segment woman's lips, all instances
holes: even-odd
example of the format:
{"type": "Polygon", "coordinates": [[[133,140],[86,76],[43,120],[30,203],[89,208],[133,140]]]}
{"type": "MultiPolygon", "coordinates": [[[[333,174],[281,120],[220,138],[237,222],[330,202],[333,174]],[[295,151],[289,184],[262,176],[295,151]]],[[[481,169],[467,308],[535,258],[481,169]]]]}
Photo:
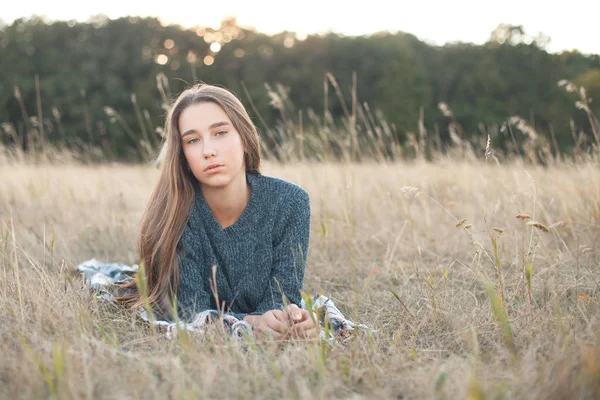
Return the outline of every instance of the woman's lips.
{"type": "Polygon", "coordinates": [[[223,165],[219,165],[214,167],[206,169],[205,171],[207,174],[216,173],[222,170],[224,167],[223,165]]]}

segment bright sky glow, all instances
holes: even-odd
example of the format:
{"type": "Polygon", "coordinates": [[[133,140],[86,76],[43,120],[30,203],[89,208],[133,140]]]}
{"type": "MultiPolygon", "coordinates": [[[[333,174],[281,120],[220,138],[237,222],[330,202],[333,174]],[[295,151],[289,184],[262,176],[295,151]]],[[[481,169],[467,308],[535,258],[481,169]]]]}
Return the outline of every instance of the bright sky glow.
{"type": "Polygon", "coordinates": [[[407,2],[388,0],[371,0],[359,2],[332,0],[304,0],[300,2],[287,2],[271,0],[240,1],[236,0],[214,1],[194,1],[172,0],[165,2],[130,2],[119,0],[106,0],[99,2],[64,0],[51,1],[32,0],[24,2],[7,2],[2,8],[1,19],[8,24],[21,17],[29,17],[33,14],[44,16],[51,20],[74,20],[84,21],[93,15],[103,14],[111,18],[126,16],[154,16],[169,24],[179,24],[185,27],[204,26],[218,28],[222,19],[226,17],[236,17],[239,25],[253,27],[262,32],[270,34],[288,30],[302,35],[332,31],[348,35],[360,35],[383,31],[402,31],[410,33],[427,42],[440,45],[449,42],[463,41],[481,44],[487,40],[491,31],[502,23],[522,25],[528,35],[535,35],[540,32],[552,38],[547,48],[551,52],[576,49],[584,53],[600,54],[600,42],[597,29],[600,4],[597,0],[572,0],[568,2],[554,2],[538,0],[506,0],[494,2],[469,0],[438,1],[418,0],[407,2]]]}

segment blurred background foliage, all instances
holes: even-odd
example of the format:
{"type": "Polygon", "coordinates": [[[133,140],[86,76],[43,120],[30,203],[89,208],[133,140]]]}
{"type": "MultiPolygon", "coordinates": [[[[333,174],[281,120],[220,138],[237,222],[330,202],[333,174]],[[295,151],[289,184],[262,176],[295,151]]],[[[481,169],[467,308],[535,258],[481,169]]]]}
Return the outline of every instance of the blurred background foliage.
{"type": "Polygon", "coordinates": [[[112,20],[99,15],[85,23],[66,21],[49,23],[41,18],[20,19],[9,25],[0,25],[0,137],[5,146],[17,146],[26,151],[50,143],[74,149],[96,149],[106,158],[133,162],[150,157],[158,149],[166,104],[189,84],[200,81],[221,85],[233,91],[247,107],[260,132],[266,154],[281,159],[287,151],[282,144],[293,137],[301,137],[301,152],[311,154],[310,135],[325,138],[343,135],[361,152],[361,141],[378,140],[383,147],[405,147],[429,134],[441,149],[455,139],[485,143],[489,134],[495,147],[509,151],[520,139],[509,130],[511,118],[529,126],[558,152],[594,142],[593,120],[574,104],[582,97],[578,87],[585,87],[590,111],[598,115],[600,104],[600,55],[585,55],[576,51],[551,54],[544,50],[549,38],[529,36],[521,26],[500,25],[483,45],[460,43],[434,47],[407,33],[379,33],[368,36],[348,37],[336,34],[313,35],[300,39],[292,32],[268,35],[239,27],[234,19],[224,20],[219,28],[164,26],[157,19],[129,17],[112,20]],[[557,83],[567,79],[577,90],[567,91],[557,83]]]}

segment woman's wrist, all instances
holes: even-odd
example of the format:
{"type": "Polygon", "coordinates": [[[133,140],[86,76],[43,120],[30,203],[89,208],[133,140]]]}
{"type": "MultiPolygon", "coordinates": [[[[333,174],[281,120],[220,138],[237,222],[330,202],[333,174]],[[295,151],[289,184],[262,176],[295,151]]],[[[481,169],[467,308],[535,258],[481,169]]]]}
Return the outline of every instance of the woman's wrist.
{"type": "Polygon", "coordinates": [[[242,320],[248,323],[252,326],[254,326],[255,322],[262,316],[259,315],[246,315],[242,320]]]}

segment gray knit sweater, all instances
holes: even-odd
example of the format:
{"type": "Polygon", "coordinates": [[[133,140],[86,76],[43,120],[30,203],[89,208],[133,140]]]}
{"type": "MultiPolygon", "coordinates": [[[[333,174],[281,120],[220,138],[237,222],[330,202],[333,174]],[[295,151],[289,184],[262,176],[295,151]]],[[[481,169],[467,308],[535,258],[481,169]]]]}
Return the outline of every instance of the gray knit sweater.
{"type": "Polygon", "coordinates": [[[219,303],[225,306],[220,309],[242,319],[249,314],[260,314],[273,309],[283,309],[283,294],[290,303],[300,305],[309,240],[310,228],[310,204],[307,192],[295,184],[277,178],[256,174],[246,173],[247,180],[251,187],[250,199],[240,218],[232,225],[224,229],[215,219],[198,185],[195,192],[195,200],[190,217],[177,247],[177,253],[181,259],[180,282],[178,297],[178,311],[181,318],[189,321],[195,313],[209,309],[218,310],[217,304],[211,286],[213,265],[216,266],[216,282],[219,303]]]}

